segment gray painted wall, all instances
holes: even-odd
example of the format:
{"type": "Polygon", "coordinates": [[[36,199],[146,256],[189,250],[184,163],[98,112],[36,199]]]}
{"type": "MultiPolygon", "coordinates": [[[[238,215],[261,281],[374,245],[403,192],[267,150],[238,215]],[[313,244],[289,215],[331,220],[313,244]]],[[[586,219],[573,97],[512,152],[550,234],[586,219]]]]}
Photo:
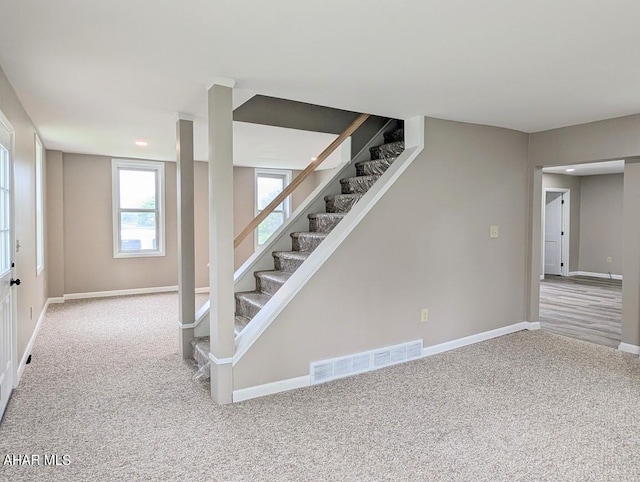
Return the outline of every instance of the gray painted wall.
{"type": "Polygon", "coordinates": [[[581,271],[603,273],[621,274],[622,270],[623,206],[623,174],[587,176],[574,176],[543,173],[542,182],[543,189],[550,188],[570,189],[570,263],[569,268],[570,272],[581,271]],[[605,261],[609,255],[612,259],[611,264],[605,261]]]}
{"type": "MultiPolygon", "coordinates": [[[[359,113],[283,99],[257,95],[234,110],[234,121],[245,122],[317,132],[340,134],[358,117],[359,113]]],[[[351,144],[352,156],[356,155],[384,125],[388,119],[383,117],[371,116],[351,137],[351,144]]]]}
{"type": "Polygon", "coordinates": [[[622,275],[624,279],[623,287],[622,326],[622,342],[633,345],[640,345],[640,218],[637,214],[640,210],[640,170],[635,161],[640,155],[640,114],[614,119],[530,134],[530,185],[531,199],[530,210],[532,222],[531,231],[532,235],[528,248],[530,261],[527,268],[527,290],[529,297],[528,318],[532,320],[538,319],[539,304],[538,299],[540,253],[539,241],[541,234],[540,209],[542,186],[541,166],[557,166],[576,163],[610,160],[625,159],[623,206],[623,254],[622,275]]]}
{"type": "MultiPolygon", "coordinates": [[[[48,151],[50,167],[47,183],[48,191],[47,205],[50,272],[49,296],[59,297],[65,294],[177,285],[178,280],[177,261],[176,163],[165,162],[166,216],[166,256],[160,257],[114,259],[112,254],[111,157],[60,153],[48,151]]],[[[208,162],[194,162],[195,264],[196,288],[209,286],[208,201],[208,162]]],[[[253,168],[234,167],[234,221],[236,233],[243,229],[254,217],[255,182],[253,168]]],[[[299,188],[292,200],[292,211],[314,190],[321,177],[314,173],[299,188]]],[[[235,267],[239,267],[254,251],[254,237],[250,237],[235,250],[235,267]]],[[[292,171],[294,179],[301,171],[292,171]]]]}
{"type": "Polygon", "coordinates": [[[234,369],[234,390],[308,374],[310,362],[422,338],[428,346],[523,321],[525,308],[525,250],[527,230],[527,135],[517,131],[426,118],[425,149],[239,362],[234,369]],[[500,238],[489,239],[489,227],[492,223],[500,226],[500,238]],[[420,323],[420,308],[430,308],[430,323],[420,323]]]}
{"type": "Polygon", "coordinates": [[[588,272],[622,274],[623,258],[622,251],[623,229],[623,193],[624,177],[622,173],[611,175],[585,176],[581,178],[581,194],[579,270],[588,272]],[[606,261],[607,257],[611,257],[611,264],[606,261]]]}
{"type": "Polygon", "coordinates": [[[48,259],[45,259],[45,269],[37,276],[36,271],[36,237],[35,228],[36,224],[35,187],[35,147],[34,143],[35,127],[1,68],[0,69],[0,110],[11,124],[15,132],[14,139],[14,220],[16,240],[20,242],[21,248],[12,255],[15,266],[15,275],[21,279],[22,285],[16,290],[17,296],[17,342],[18,348],[17,359],[19,363],[36,326],[40,314],[45,305],[47,298],[48,259]]]}

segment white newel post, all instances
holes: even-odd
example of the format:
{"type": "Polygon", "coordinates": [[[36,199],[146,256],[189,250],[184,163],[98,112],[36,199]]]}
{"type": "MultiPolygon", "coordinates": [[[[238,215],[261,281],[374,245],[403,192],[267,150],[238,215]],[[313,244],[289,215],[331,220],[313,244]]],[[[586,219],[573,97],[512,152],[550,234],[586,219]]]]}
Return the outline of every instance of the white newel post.
{"type": "Polygon", "coordinates": [[[179,310],[180,332],[180,353],[183,359],[190,358],[193,354],[192,347],[190,343],[194,336],[195,311],[195,261],[194,198],[194,159],[193,136],[193,120],[181,114],[178,119],[176,128],[177,138],[177,158],[178,242],[179,264],[179,310]]]}
{"type": "Polygon", "coordinates": [[[231,359],[235,350],[234,333],[235,307],[234,297],[233,194],[233,154],[232,97],[234,81],[230,79],[217,79],[208,92],[209,160],[209,212],[210,290],[210,340],[211,396],[217,404],[227,404],[232,402],[233,384],[231,359]]]}

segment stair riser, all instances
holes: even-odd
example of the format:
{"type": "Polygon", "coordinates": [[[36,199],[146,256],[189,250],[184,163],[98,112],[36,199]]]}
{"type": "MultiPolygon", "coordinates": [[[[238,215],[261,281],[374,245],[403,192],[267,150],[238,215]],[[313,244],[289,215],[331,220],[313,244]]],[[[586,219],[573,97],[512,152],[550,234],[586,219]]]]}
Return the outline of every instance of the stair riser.
{"type": "Polygon", "coordinates": [[[382,175],[390,166],[395,158],[391,158],[387,159],[380,159],[372,162],[360,163],[356,164],[356,168],[357,176],[382,175]]]}
{"type": "Polygon", "coordinates": [[[341,183],[342,194],[350,194],[359,193],[363,194],[367,192],[373,185],[377,179],[373,179],[365,178],[359,179],[351,179],[347,182],[341,183]]]}
{"type": "Polygon", "coordinates": [[[396,143],[385,144],[378,146],[370,148],[371,160],[383,159],[392,157],[396,157],[402,153],[404,149],[404,142],[394,142],[396,143]]]}
{"type": "Polygon", "coordinates": [[[384,135],[384,142],[386,143],[390,143],[404,140],[404,130],[405,129],[401,128],[390,132],[385,132],[384,135]]]}
{"type": "Polygon", "coordinates": [[[317,248],[323,240],[325,238],[321,238],[301,235],[292,239],[292,250],[295,251],[307,252],[311,252],[317,248]]]}
{"type": "Polygon", "coordinates": [[[293,272],[299,268],[305,260],[300,259],[282,258],[278,257],[274,257],[274,266],[275,270],[283,271],[288,272],[293,272]]]}
{"type": "Polygon", "coordinates": [[[260,291],[267,294],[274,294],[281,288],[284,283],[279,281],[268,278],[262,278],[256,277],[256,287],[257,291],[260,291]]]}
{"type": "Polygon", "coordinates": [[[246,326],[250,320],[240,317],[236,316],[235,320],[234,333],[237,337],[240,333],[246,326]]]}
{"type": "Polygon", "coordinates": [[[312,232],[329,232],[334,229],[343,218],[341,217],[337,217],[324,216],[320,217],[309,219],[309,230],[312,232]]]}
{"type": "Polygon", "coordinates": [[[204,347],[200,343],[194,347],[194,352],[193,357],[196,362],[199,369],[203,367],[209,360],[209,353],[205,351],[204,347]]]}
{"type": "Polygon", "coordinates": [[[326,211],[332,213],[345,213],[349,212],[354,205],[360,200],[360,197],[354,197],[352,198],[347,198],[331,199],[326,201],[326,211]]]}
{"type": "Polygon", "coordinates": [[[248,302],[242,298],[236,297],[236,315],[245,317],[251,319],[260,311],[261,307],[248,302]]]}

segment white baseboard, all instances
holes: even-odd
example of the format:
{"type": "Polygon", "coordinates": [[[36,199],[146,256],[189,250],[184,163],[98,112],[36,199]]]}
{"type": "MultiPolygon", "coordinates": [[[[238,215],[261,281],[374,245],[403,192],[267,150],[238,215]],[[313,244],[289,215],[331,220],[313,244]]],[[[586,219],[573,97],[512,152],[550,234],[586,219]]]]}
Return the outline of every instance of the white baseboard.
{"type": "Polygon", "coordinates": [[[53,299],[47,299],[36,324],[35,328],[29,341],[26,347],[22,358],[18,366],[16,379],[13,387],[17,387],[19,383],[23,373],[26,367],[27,361],[31,353],[38,334],[40,330],[48,308],[50,304],[58,302],[51,300],[53,299]]]}
{"type": "Polygon", "coordinates": [[[422,356],[425,357],[441,353],[502,336],[525,330],[535,330],[540,328],[539,322],[528,322],[524,321],[496,329],[461,338],[447,342],[423,348],[422,356]]]}
{"type": "MultiPolygon", "coordinates": [[[[158,293],[173,292],[178,291],[178,286],[166,286],[162,287],[154,287],[133,289],[117,290],[93,292],[77,293],[65,294],[62,300],[71,300],[86,299],[108,297],[123,296],[158,293]]],[[[195,293],[209,293],[209,287],[204,287],[202,288],[196,288],[195,293]]]]}
{"type": "Polygon", "coordinates": [[[633,354],[636,355],[640,355],[640,346],[624,343],[620,343],[618,349],[620,351],[633,354]]]}
{"type": "Polygon", "coordinates": [[[48,299],[49,304],[61,304],[65,302],[65,301],[64,297],[53,297],[48,299]]]}
{"type": "MultiPolygon", "coordinates": [[[[422,358],[491,339],[524,330],[535,330],[540,329],[540,323],[523,321],[504,327],[480,333],[429,347],[423,348],[422,358]]],[[[278,393],[298,388],[309,387],[311,384],[311,375],[305,375],[299,377],[278,381],[246,388],[233,391],[233,403],[278,393]]]]}
{"type": "Polygon", "coordinates": [[[568,276],[583,276],[599,278],[619,280],[623,279],[622,275],[617,274],[601,273],[594,272],[578,271],[573,272],[569,272],[568,276]]]}
{"type": "Polygon", "coordinates": [[[233,391],[233,403],[239,402],[251,399],[305,387],[309,387],[311,383],[311,379],[310,375],[306,375],[300,377],[283,380],[233,391]]]}

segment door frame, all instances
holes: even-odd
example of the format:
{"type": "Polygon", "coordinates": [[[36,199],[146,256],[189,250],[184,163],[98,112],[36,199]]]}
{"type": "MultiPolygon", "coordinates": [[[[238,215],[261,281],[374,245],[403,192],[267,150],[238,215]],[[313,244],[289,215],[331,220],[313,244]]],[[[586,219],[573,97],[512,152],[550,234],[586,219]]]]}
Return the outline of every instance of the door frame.
{"type": "Polygon", "coordinates": [[[542,254],[541,261],[541,269],[540,280],[544,279],[545,246],[546,208],[546,196],[548,192],[553,192],[562,193],[564,202],[562,205],[562,225],[561,229],[564,234],[561,237],[561,276],[569,276],[570,244],[570,188],[543,188],[542,204],[541,231],[542,236],[541,243],[542,254]]]}
{"type": "MultiPolygon", "coordinates": [[[[10,132],[10,150],[9,167],[11,183],[10,210],[10,229],[11,261],[12,265],[11,272],[11,277],[16,278],[15,258],[17,254],[16,252],[15,213],[15,147],[16,141],[15,130],[9,120],[0,109],[0,123],[10,132]]],[[[18,323],[17,290],[11,287],[12,323],[11,359],[12,367],[12,382],[13,388],[17,387],[19,381],[18,374],[19,367],[17,358],[18,334],[17,335],[18,323]]]]}

